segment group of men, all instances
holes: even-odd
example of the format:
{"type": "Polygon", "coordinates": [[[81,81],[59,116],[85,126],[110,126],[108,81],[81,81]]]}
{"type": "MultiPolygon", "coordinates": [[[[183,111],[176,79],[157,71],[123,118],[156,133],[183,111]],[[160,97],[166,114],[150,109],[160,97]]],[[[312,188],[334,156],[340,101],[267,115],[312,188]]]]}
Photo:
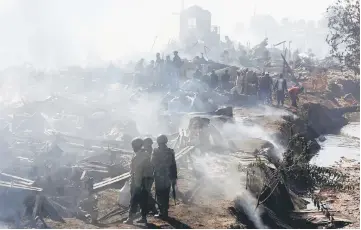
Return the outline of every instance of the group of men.
{"type": "Polygon", "coordinates": [[[140,207],[142,217],[137,223],[147,223],[147,215],[150,210],[156,215],[154,216],[164,219],[168,218],[169,198],[171,187],[175,188],[177,177],[177,167],[175,157],[175,153],[173,149],[167,147],[168,138],[164,135],[161,135],[157,137],[158,148],[152,149],[153,142],[151,138],[142,139],[138,138],[133,139],[132,146],[134,153],[130,166],[131,170],[130,187],[131,198],[130,203],[129,217],[124,223],[129,224],[133,223],[138,207],[140,207]],[[152,196],[151,190],[154,181],[155,188],[156,202],[152,196]],[[156,203],[158,204],[159,212],[156,208],[156,203]]]}
{"type": "MultiPolygon", "coordinates": [[[[285,94],[288,93],[291,101],[291,106],[297,107],[297,102],[298,98],[297,96],[303,91],[303,87],[297,85],[292,87],[288,89],[286,79],[284,79],[282,72],[279,76],[279,78],[274,81],[270,76],[269,73],[263,73],[261,76],[257,77],[256,83],[257,93],[260,100],[266,104],[272,104],[272,93],[275,92],[275,96],[277,101],[277,106],[284,105],[285,98],[285,94]]],[[[236,86],[240,84],[241,92],[247,94],[246,90],[247,86],[247,78],[249,79],[247,72],[242,76],[238,71],[237,75],[236,86]]]]}
{"type": "MultiPolygon", "coordinates": [[[[295,86],[288,89],[286,79],[283,78],[283,74],[280,74],[278,79],[274,82],[268,73],[264,73],[260,76],[257,76],[256,72],[246,69],[243,71],[238,71],[234,84],[232,81],[232,77],[227,69],[219,76],[214,69],[209,69],[206,71],[212,73],[209,75],[204,75],[204,71],[202,69],[203,65],[208,63],[202,53],[200,57],[196,57],[194,61],[197,64],[197,68],[192,77],[208,85],[212,89],[218,88],[222,90],[229,91],[234,87],[239,94],[245,94],[252,95],[249,85],[253,85],[254,91],[262,102],[270,104],[272,103],[272,93],[275,92],[275,96],[277,100],[277,106],[284,105],[285,95],[287,92],[291,100],[292,106],[297,107],[297,102],[298,98],[297,95],[303,91],[303,87],[295,86]]],[[[152,76],[158,76],[154,83],[164,86],[172,86],[173,88],[177,88],[180,78],[183,62],[179,56],[177,51],[173,51],[174,56],[172,61],[169,55],[167,55],[165,61],[161,58],[160,53],[156,53],[156,60],[151,62],[149,66],[149,70],[152,74],[152,76]]]]}
{"type": "Polygon", "coordinates": [[[149,65],[144,69],[144,59],[141,59],[138,63],[136,67],[137,71],[141,72],[145,71],[148,76],[147,76],[151,82],[158,85],[167,86],[176,86],[179,80],[181,69],[183,63],[182,59],[178,56],[178,51],[173,51],[173,60],[168,54],[163,60],[160,53],[156,53],[156,59],[151,61],[149,65]]]}

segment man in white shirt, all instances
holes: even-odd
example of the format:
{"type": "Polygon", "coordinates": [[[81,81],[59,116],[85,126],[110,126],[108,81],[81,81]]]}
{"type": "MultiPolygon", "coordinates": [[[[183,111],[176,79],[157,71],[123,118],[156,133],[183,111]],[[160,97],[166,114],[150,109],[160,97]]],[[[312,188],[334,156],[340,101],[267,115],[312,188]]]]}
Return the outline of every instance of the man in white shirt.
{"type": "Polygon", "coordinates": [[[279,80],[278,78],[275,84],[275,88],[274,86],[276,92],[277,102],[278,107],[281,103],[282,107],[284,104],[285,92],[287,89],[287,84],[285,79],[284,79],[282,74],[280,74],[279,80]]]}

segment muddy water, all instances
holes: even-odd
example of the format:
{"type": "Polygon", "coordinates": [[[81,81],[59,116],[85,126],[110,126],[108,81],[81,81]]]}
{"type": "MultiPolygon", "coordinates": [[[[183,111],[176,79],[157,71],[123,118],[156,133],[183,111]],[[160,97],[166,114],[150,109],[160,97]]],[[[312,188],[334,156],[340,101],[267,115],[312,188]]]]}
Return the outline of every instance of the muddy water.
{"type": "Polygon", "coordinates": [[[325,135],[326,139],[324,142],[320,142],[322,149],[319,151],[318,156],[314,157],[311,162],[317,165],[322,166],[329,166],[334,165],[335,161],[339,161],[341,157],[345,157],[349,159],[354,159],[360,161],[360,122],[352,122],[347,125],[341,129],[340,134],[336,135],[325,135]]]}

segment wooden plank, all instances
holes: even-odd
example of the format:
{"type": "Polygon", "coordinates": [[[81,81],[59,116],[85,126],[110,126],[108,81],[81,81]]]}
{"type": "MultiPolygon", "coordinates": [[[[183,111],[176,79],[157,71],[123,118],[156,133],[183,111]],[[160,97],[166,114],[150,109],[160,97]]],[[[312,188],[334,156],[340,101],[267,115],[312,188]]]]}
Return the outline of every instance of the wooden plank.
{"type": "Polygon", "coordinates": [[[0,175],[7,177],[8,177],[22,181],[26,182],[27,184],[31,185],[35,182],[34,181],[24,178],[9,174],[5,173],[0,173],[0,175]]]}
{"type": "Polygon", "coordinates": [[[44,189],[40,188],[31,186],[27,186],[22,184],[14,183],[4,181],[0,181],[0,187],[4,187],[11,188],[27,190],[36,191],[41,191],[44,189]]]}
{"type": "MultiPolygon", "coordinates": [[[[328,219],[322,211],[317,211],[313,212],[292,212],[290,216],[295,219],[306,219],[312,223],[314,224],[321,225],[330,223],[329,219],[328,219]]],[[[334,222],[339,222],[352,223],[353,221],[344,216],[339,212],[329,210],[330,213],[333,213],[334,222]]]]}
{"type": "Polygon", "coordinates": [[[292,80],[296,82],[297,86],[299,83],[298,81],[295,77],[293,71],[287,62],[284,56],[283,55],[282,53],[281,55],[283,60],[287,68],[291,74],[292,80]]]}
{"type": "MultiPolygon", "coordinates": [[[[297,215],[298,214],[302,215],[303,214],[314,214],[312,213],[318,214],[322,213],[322,211],[314,210],[300,210],[298,211],[293,211],[292,210],[291,215],[293,214],[297,215]]],[[[330,210],[329,209],[329,213],[338,213],[338,211],[330,210]]]]}
{"type": "Polygon", "coordinates": [[[84,179],[87,172],[88,171],[84,170],[80,178],[80,180],[83,180],[84,179]]]}
{"type": "Polygon", "coordinates": [[[100,190],[101,189],[105,189],[106,187],[118,182],[129,179],[130,177],[130,171],[119,176],[111,178],[111,179],[94,184],[93,189],[94,192],[96,192],[100,190]]]}
{"type": "MultiPolygon", "coordinates": [[[[117,183],[121,181],[126,180],[130,178],[130,172],[128,172],[121,175],[105,180],[94,184],[93,189],[94,192],[96,192],[106,188],[111,185],[115,183],[117,183]]],[[[181,152],[175,154],[175,156],[176,160],[177,160],[184,156],[188,154],[193,150],[196,148],[193,146],[188,146],[184,148],[180,151],[181,152]]]]}

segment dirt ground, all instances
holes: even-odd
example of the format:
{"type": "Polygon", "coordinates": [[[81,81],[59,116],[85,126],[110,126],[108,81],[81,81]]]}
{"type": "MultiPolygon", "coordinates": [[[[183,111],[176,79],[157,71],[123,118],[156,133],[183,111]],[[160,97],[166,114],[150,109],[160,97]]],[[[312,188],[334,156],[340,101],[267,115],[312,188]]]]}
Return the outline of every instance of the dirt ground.
{"type": "MultiPolygon", "coordinates": [[[[171,198],[170,203],[170,211],[169,209],[170,220],[166,222],[149,216],[147,226],[140,224],[126,225],[121,222],[126,219],[127,214],[121,216],[119,215],[112,218],[97,225],[87,224],[82,221],[73,218],[67,219],[65,224],[54,222],[50,220],[46,220],[47,224],[52,228],[71,228],[75,229],[92,228],[122,228],[126,229],[143,228],[229,228],[235,223],[235,219],[228,211],[228,207],[232,206],[232,201],[236,192],[239,190],[238,186],[241,182],[234,178],[230,179],[232,175],[226,173],[230,171],[233,172],[237,165],[237,159],[232,153],[232,156],[219,157],[211,159],[215,165],[207,165],[217,172],[212,181],[228,181],[228,184],[214,184],[207,182],[199,186],[200,188],[192,201],[188,202],[184,202],[180,199],[177,200],[176,206],[171,198]],[[236,184],[237,186],[233,187],[228,187],[230,183],[236,184]],[[231,194],[223,194],[227,192],[231,194]]],[[[349,228],[360,228],[359,222],[360,218],[359,211],[359,175],[360,165],[356,163],[352,163],[349,167],[337,167],[353,176],[350,177],[357,181],[358,187],[352,190],[346,190],[341,192],[326,190],[320,192],[320,195],[324,195],[332,204],[333,208],[355,219],[355,223],[346,227],[349,228]]],[[[266,109],[261,107],[259,108],[241,108],[234,111],[236,119],[246,118],[251,116],[250,122],[266,128],[266,131],[273,132],[277,131],[282,123],[281,116],[287,114],[284,109],[266,109]]],[[[113,189],[109,189],[98,194],[98,199],[99,217],[103,216],[107,213],[117,208],[117,202],[119,190],[113,189]]],[[[178,189],[183,194],[193,190],[197,182],[189,169],[180,167],[179,172],[178,189]]],[[[336,103],[311,95],[300,95],[300,103],[309,102],[320,102],[328,107],[339,107],[336,103]]],[[[245,140],[239,145],[244,147],[243,152],[250,152],[258,148],[264,144],[264,141],[254,139],[252,140],[245,140]]],[[[286,100],[285,108],[289,109],[290,101],[286,100]]]]}
{"type": "Polygon", "coordinates": [[[346,226],[345,228],[350,229],[360,229],[360,163],[353,160],[343,158],[332,167],[340,171],[348,176],[348,182],[344,190],[324,189],[320,190],[319,194],[323,201],[330,204],[331,209],[339,212],[351,218],[354,222],[351,224],[346,226]],[[348,187],[347,185],[352,185],[348,187]]]}
{"type": "MultiPolygon", "coordinates": [[[[233,200],[245,184],[242,184],[241,175],[238,170],[239,163],[239,158],[237,154],[248,153],[261,148],[265,141],[255,138],[251,138],[238,141],[237,146],[240,146],[239,152],[225,155],[216,153],[208,155],[207,160],[195,162],[195,167],[199,170],[202,166],[202,171],[206,172],[207,176],[199,185],[191,167],[178,165],[179,177],[177,185],[180,192],[176,205],[171,197],[170,204],[169,214],[171,218],[166,222],[155,218],[151,216],[148,217],[148,224],[147,228],[200,228],[206,229],[213,228],[229,228],[236,222],[234,217],[228,212],[228,208],[232,206],[233,200]],[[185,201],[179,196],[193,197],[185,201]]],[[[133,226],[121,223],[126,219],[127,213],[122,216],[118,215],[96,225],[86,224],[82,221],[73,218],[67,219],[65,224],[54,222],[50,220],[46,220],[47,224],[52,228],[146,228],[143,224],[136,224],[133,226]]],[[[108,189],[97,194],[98,200],[99,218],[111,211],[117,208],[117,202],[119,190],[113,189],[108,189]]]]}

